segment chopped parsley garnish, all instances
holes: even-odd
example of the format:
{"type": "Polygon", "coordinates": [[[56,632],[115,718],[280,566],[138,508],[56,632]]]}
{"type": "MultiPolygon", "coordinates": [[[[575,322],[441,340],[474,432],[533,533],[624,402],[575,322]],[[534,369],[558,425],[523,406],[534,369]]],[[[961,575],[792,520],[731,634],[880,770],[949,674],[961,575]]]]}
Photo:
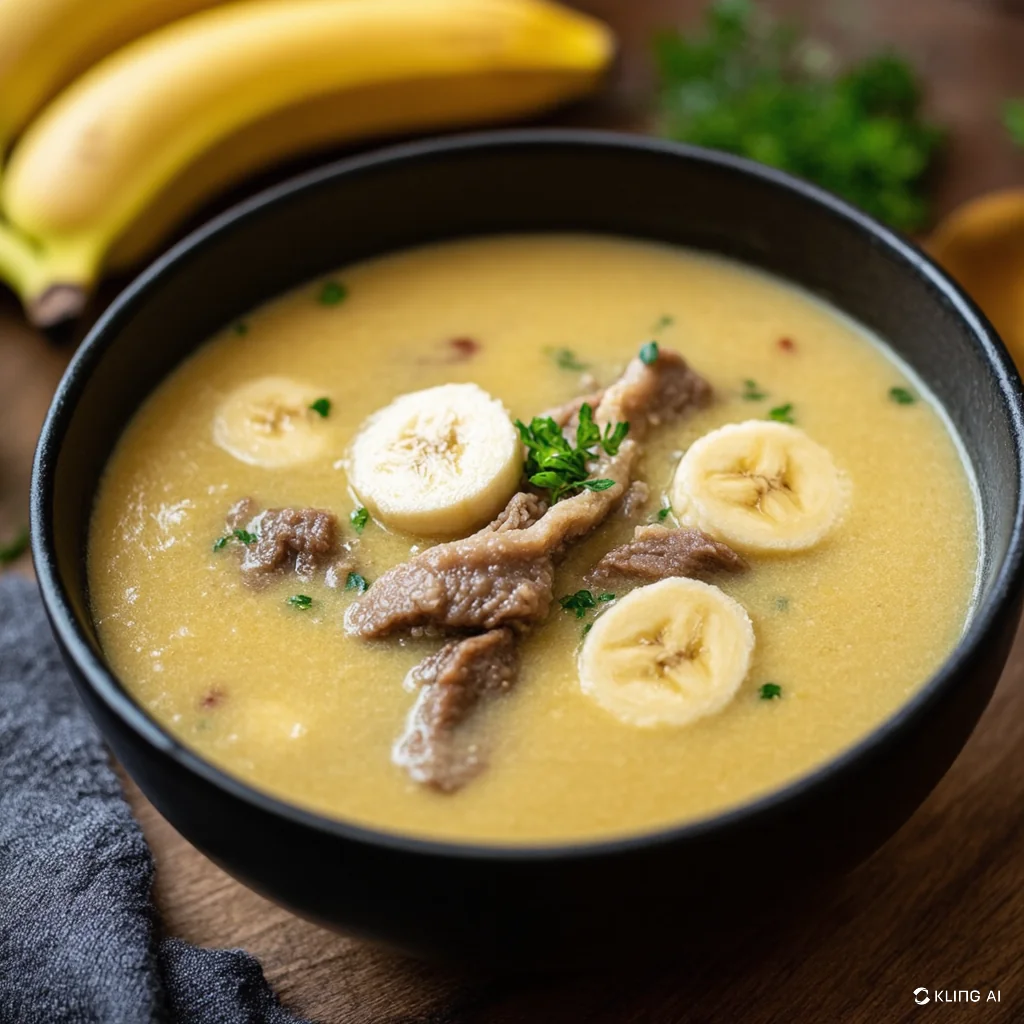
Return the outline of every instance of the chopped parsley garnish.
{"type": "Polygon", "coordinates": [[[790,424],[796,423],[792,413],[793,407],[792,403],[786,403],[770,410],[768,414],[768,419],[778,422],[790,424]]]}
{"type": "Polygon", "coordinates": [[[664,506],[657,511],[654,517],[658,523],[663,523],[672,512],[671,506],[664,506]]]}
{"type": "Polygon", "coordinates": [[[651,334],[656,334],[673,325],[675,321],[673,316],[665,314],[661,316],[654,324],[651,330],[651,334]]]}
{"type": "Polygon", "coordinates": [[[239,336],[245,336],[249,330],[249,326],[247,322],[243,320],[238,320],[233,326],[234,333],[239,336]]]}
{"type": "Polygon", "coordinates": [[[775,18],[754,0],[717,0],[707,6],[704,32],[664,32],[654,43],[660,81],[659,118],[661,132],[674,139],[739,154],[807,178],[839,194],[897,228],[914,229],[928,220],[927,176],[946,134],[922,115],[922,81],[908,61],[889,51],[871,55],[850,65],[841,65],[827,48],[797,27],[775,18]]]}
{"type": "Polygon", "coordinates": [[[353,590],[364,594],[368,589],[370,585],[368,581],[363,576],[358,573],[353,571],[348,573],[345,586],[345,591],[353,590]]]}
{"type": "Polygon", "coordinates": [[[596,597],[590,590],[583,589],[559,599],[559,603],[563,610],[574,613],[577,619],[585,618],[588,610],[596,608],[599,603],[606,603],[615,599],[615,593],[604,593],[596,597]]]}
{"type": "Polygon", "coordinates": [[[295,608],[302,610],[309,609],[314,600],[309,596],[302,594],[297,594],[289,597],[286,603],[295,608]]]}
{"type": "Polygon", "coordinates": [[[554,349],[545,349],[546,353],[552,358],[560,369],[571,371],[583,371],[587,369],[589,364],[582,362],[572,350],[565,347],[554,349]]]}
{"type": "Polygon", "coordinates": [[[1019,146],[1024,147],[1024,99],[1016,99],[1005,102],[1003,110],[1003,117],[1004,123],[1014,142],[1019,146]]]}
{"type": "Polygon", "coordinates": [[[743,399],[749,401],[758,401],[767,398],[767,393],[761,390],[758,386],[755,380],[747,379],[743,381],[744,389],[741,395],[743,399]]]}
{"type": "Polygon", "coordinates": [[[770,682],[762,685],[759,690],[760,699],[765,700],[769,700],[781,698],[782,694],[782,687],[775,683],[770,682]]]}
{"type": "Polygon", "coordinates": [[[589,404],[584,403],[580,409],[575,446],[569,442],[556,422],[551,417],[534,417],[528,427],[518,419],[515,423],[527,452],[524,468],[531,485],[549,491],[553,503],[579,489],[601,491],[614,486],[615,481],[607,479],[588,479],[587,465],[601,450],[610,456],[616,455],[622,442],[628,434],[629,424],[624,422],[606,425],[603,433],[593,419],[593,412],[589,404]]]}
{"type": "Polygon", "coordinates": [[[236,540],[244,545],[250,545],[258,540],[258,535],[247,531],[243,529],[235,529],[229,534],[221,536],[214,541],[211,549],[215,552],[219,552],[229,543],[233,540],[236,540]]]}
{"type": "Polygon", "coordinates": [[[890,388],[888,393],[891,400],[898,404],[905,405],[913,404],[917,401],[916,397],[912,392],[905,388],[899,386],[890,388]]]}
{"type": "Polygon", "coordinates": [[[785,596],[781,596],[776,598],[775,604],[776,610],[786,612],[789,608],[789,598],[785,596]]]}
{"type": "Polygon", "coordinates": [[[352,526],[358,534],[362,533],[369,520],[369,512],[364,506],[354,510],[350,514],[349,519],[352,526]]]}
{"type": "Polygon", "coordinates": [[[10,541],[0,545],[0,566],[6,566],[14,562],[26,552],[29,546],[29,530],[24,526],[10,541]]]}
{"type": "Polygon", "coordinates": [[[331,400],[326,397],[322,397],[310,404],[309,408],[316,413],[322,418],[327,418],[331,409],[331,400]]]}
{"type": "Polygon", "coordinates": [[[659,354],[659,347],[657,342],[652,340],[644,344],[639,351],[639,357],[645,365],[650,365],[657,361],[659,354]]]}
{"type": "Polygon", "coordinates": [[[348,297],[348,290],[345,285],[337,281],[331,280],[324,282],[319,293],[318,300],[322,305],[333,306],[340,304],[348,297]]]}
{"type": "Polygon", "coordinates": [[[589,633],[593,627],[593,622],[588,622],[583,626],[581,635],[584,639],[589,633]]]}

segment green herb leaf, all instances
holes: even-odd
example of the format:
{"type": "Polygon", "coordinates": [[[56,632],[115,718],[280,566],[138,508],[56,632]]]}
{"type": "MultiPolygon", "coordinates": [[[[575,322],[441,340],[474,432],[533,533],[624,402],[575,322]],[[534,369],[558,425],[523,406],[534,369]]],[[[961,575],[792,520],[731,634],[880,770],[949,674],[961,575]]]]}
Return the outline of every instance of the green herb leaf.
{"type": "Polygon", "coordinates": [[[644,344],[639,351],[639,357],[645,365],[650,365],[657,361],[659,354],[658,342],[652,340],[644,344]]]}
{"type": "Polygon", "coordinates": [[[905,405],[913,404],[917,401],[916,397],[912,392],[905,388],[899,386],[890,388],[888,393],[891,400],[898,404],[905,405]]]}
{"type": "Polygon", "coordinates": [[[793,407],[792,403],[785,404],[771,409],[768,414],[768,419],[778,422],[790,424],[796,423],[792,413],[793,407]]]}
{"type": "Polygon", "coordinates": [[[326,397],[320,397],[308,407],[322,418],[327,418],[331,409],[331,400],[326,397]]]}
{"type": "Polygon", "coordinates": [[[755,380],[748,379],[743,382],[744,386],[744,390],[742,393],[742,399],[749,401],[758,401],[767,398],[767,393],[759,389],[755,380]]]}
{"type": "Polygon", "coordinates": [[[301,610],[306,610],[312,605],[313,601],[311,597],[301,594],[297,594],[289,597],[286,603],[291,606],[301,610]]]}
{"type": "Polygon", "coordinates": [[[11,540],[0,545],[0,566],[6,566],[17,560],[28,550],[30,538],[28,527],[22,527],[11,540]]]}
{"type": "Polygon", "coordinates": [[[244,545],[250,545],[254,543],[258,540],[258,535],[254,533],[251,533],[243,529],[236,529],[232,531],[232,536],[244,545]]]}
{"type": "Polygon", "coordinates": [[[565,370],[574,371],[583,371],[587,369],[589,364],[582,362],[571,349],[563,347],[555,349],[546,349],[545,351],[555,362],[558,367],[565,370]]]}
{"type": "Polygon", "coordinates": [[[213,552],[220,552],[228,543],[232,539],[231,535],[224,535],[219,538],[213,543],[212,548],[213,552]]]}
{"type": "Polygon", "coordinates": [[[319,293],[318,300],[322,305],[333,306],[340,304],[348,297],[348,290],[345,285],[337,281],[331,280],[324,282],[319,293]]]}
{"type": "Polygon", "coordinates": [[[596,607],[597,602],[591,591],[584,589],[559,599],[559,603],[563,610],[574,613],[577,618],[581,619],[585,617],[587,611],[596,607]]]}
{"type": "Polygon", "coordinates": [[[364,506],[350,512],[349,520],[358,535],[362,533],[369,520],[369,512],[364,506]]]}
{"type": "Polygon", "coordinates": [[[589,404],[583,404],[580,410],[574,445],[569,442],[556,422],[549,417],[535,417],[528,426],[518,419],[515,424],[528,454],[524,468],[531,485],[549,491],[552,502],[581,488],[592,490],[603,490],[615,485],[613,480],[588,480],[588,464],[598,453],[595,449],[603,450],[610,455],[616,454],[629,429],[628,422],[605,426],[604,435],[593,419],[593,412],[589,404]]]}
{"type": "Polygon", "coordinates": [[[946,134],[923,117],[919,77],[907,61],[893,53],[876,54],[837,73],[827,50],[748,0],[718,0],[708,6],[703,33],[663,33],[654,43],[659,79],[658,121],[661,133],[678,140],[736,153],[790,172],[826,187],[900,229],[920,228],[930,213],[924,182],[946,134]]]}
{"type": "Polygon", "coordinates": [[[661,523],[665,521],[672,512],[671,506],[666,506],[659,509],[652,518],[657,522],[661,523]]]}
{"type": "Polygon", "coordinates": [[[614,593],[609,592],[601,594],[597,598],[598,603],[606,603],[615,600],[616,596],[614,593]]]}
{"type": "Polygon", "coordinates": [[[656,334],[673,325],[675,321],[674,317],[670,315],[662,315],[655,323],[652,328],[650,333],[656,334]]]}
{"type": "Polygon", "coordinates": [[[1005,102],[1003,109],[1003,115],[1004,123],[1014,142],[1019,146],[1024,147],[1024,99],[1016,99],[1005,102]]]}
{"type": "Polygon", "coordinates": [[[233,326],[234,333],[239,336],[246,336],[249,330],[249,326],[247,322],[243,320],[238,320],[233,326]]]}
{"type": "Polygon", "coordinates": [[[762,685],[759,691],[760,699],[765,700],[779,699],[782,695],[782,687],[777,684],[769,682],[762,685]]]}
{"type": "Polygon", "coordinates": [[[583,626],[581,635],[584,639],[589,633],[593,627],[593,622],[588,622],[583,626]]]}
{"type": "Polygon", "coordinates": [[[346,579],[345,590],[347,591],[354,590],[364,594],[369,588],[370,584],[363,576],[355,572],[349,572],[346,579]]]}

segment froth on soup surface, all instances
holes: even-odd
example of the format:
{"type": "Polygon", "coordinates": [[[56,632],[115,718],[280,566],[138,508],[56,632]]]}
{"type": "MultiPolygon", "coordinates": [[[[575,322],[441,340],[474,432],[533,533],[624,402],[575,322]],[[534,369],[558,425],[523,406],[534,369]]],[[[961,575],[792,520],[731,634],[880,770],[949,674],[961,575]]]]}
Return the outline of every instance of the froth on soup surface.
{"type": "Polygon", "coordinates": [[[674,248],[603,237],[523,236],[456,242],[392,255],[351,267],[269,303],[205,344],[149,397],[123,435],[103,479],[91,524],[89,570],[92,606],[107,659],[134,697],[181,741],[240,779],[305,808],[391,831],[466,840],[541,842],[625,835],[706,816],[782,786],[856,742],[909,699],[935,671],[961,635],[971,603],[980,545],[973,488],[956,443],[935,403],[878,342],[835,311],[779,280],[728,261],[674,248]],[[402,679],[441,639],[366,640],[346,633],[343,616],[360,591],[287,575],[257,589],[242,581],[235,538],[214,550],[232,502],[249,495],[262,507],[309,506],[334,511],[361,576],[370,582],[432,542],[368,523],[359,535],[348,517],[358,507],[342,461],[363,420],[401,394],[451,382],[476,382],[522,420],[583,393],[585,373],[607,384],[650,338],[681,353],[714,387],[714,402],[645,437],[639,475],[651,488],[650,502],[632,521],[613,515],[557,563],[555,598],[583,589],[585,571],[660,509],[681,456],[697,438],[726,423],[754,419],[789,418],[829,451],[851,486],[842,523],[812,549],[785,556],[751,556],[749,571],[713,578],[751,617],[757,641],[748,676],[723,710],[682,727],[626,725],[582,692],[577,667],[584,628],[605,610],[552,608],[547,620],[523,637],[518,684],[479,709],[476,727],[487,746],[487,768],[454,794],[419,785],[392,761],[392,748],[415,698],[402,679]],[[304,464],[270,468],[240,462],[214,442],[212,423],[225,398],[252,379],[277,375],[294,378],[330,400],[324,451],[304,464]]]}

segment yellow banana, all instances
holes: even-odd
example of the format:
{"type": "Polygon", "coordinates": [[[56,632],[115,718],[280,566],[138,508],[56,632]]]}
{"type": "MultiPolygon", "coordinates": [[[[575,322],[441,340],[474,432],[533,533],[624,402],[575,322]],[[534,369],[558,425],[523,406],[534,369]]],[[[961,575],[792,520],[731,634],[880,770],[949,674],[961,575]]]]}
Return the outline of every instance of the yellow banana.
{"type": "Polygon", "coordinates": [[[105,262],[138,254],[211,192],[273,160],[328,143],[382,134],[531,113],[582,94],[592,87],[610,59],[613,43],[606,27],[587,17],[543,0],[255,0],[200,13],[138,40],[93,68],[46,109],[12,152],[0,197],[8,237],[0,242],[0,266],[37,323],[46,323],[80,305],[105,262]]]}
{"type": "Polygon", "coordinates": [[[214,5],[223,0],[0,0],[0,151],[4,149],[35,113],[63,87],[100,59],[134,39],[174,20],[214,5]]]}

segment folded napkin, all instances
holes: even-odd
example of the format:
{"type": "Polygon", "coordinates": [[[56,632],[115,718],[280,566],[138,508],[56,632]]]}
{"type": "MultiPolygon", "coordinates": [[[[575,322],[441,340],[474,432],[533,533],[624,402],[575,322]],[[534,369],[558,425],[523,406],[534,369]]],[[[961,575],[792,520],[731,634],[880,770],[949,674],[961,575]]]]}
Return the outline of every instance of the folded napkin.
{"type": "Polygon", "coordinates": [[[159,925],[150,899],[154,864],[140,829],[131,814],[98,733],[78,699],[57,651],[35,585],[11,574],[0,581],[0,1024],[178,1024],[302,1024],[281,1007],[266,982],[258,961],[244,951],[199,949],[179,940],[158,937],[159,925]]]}

